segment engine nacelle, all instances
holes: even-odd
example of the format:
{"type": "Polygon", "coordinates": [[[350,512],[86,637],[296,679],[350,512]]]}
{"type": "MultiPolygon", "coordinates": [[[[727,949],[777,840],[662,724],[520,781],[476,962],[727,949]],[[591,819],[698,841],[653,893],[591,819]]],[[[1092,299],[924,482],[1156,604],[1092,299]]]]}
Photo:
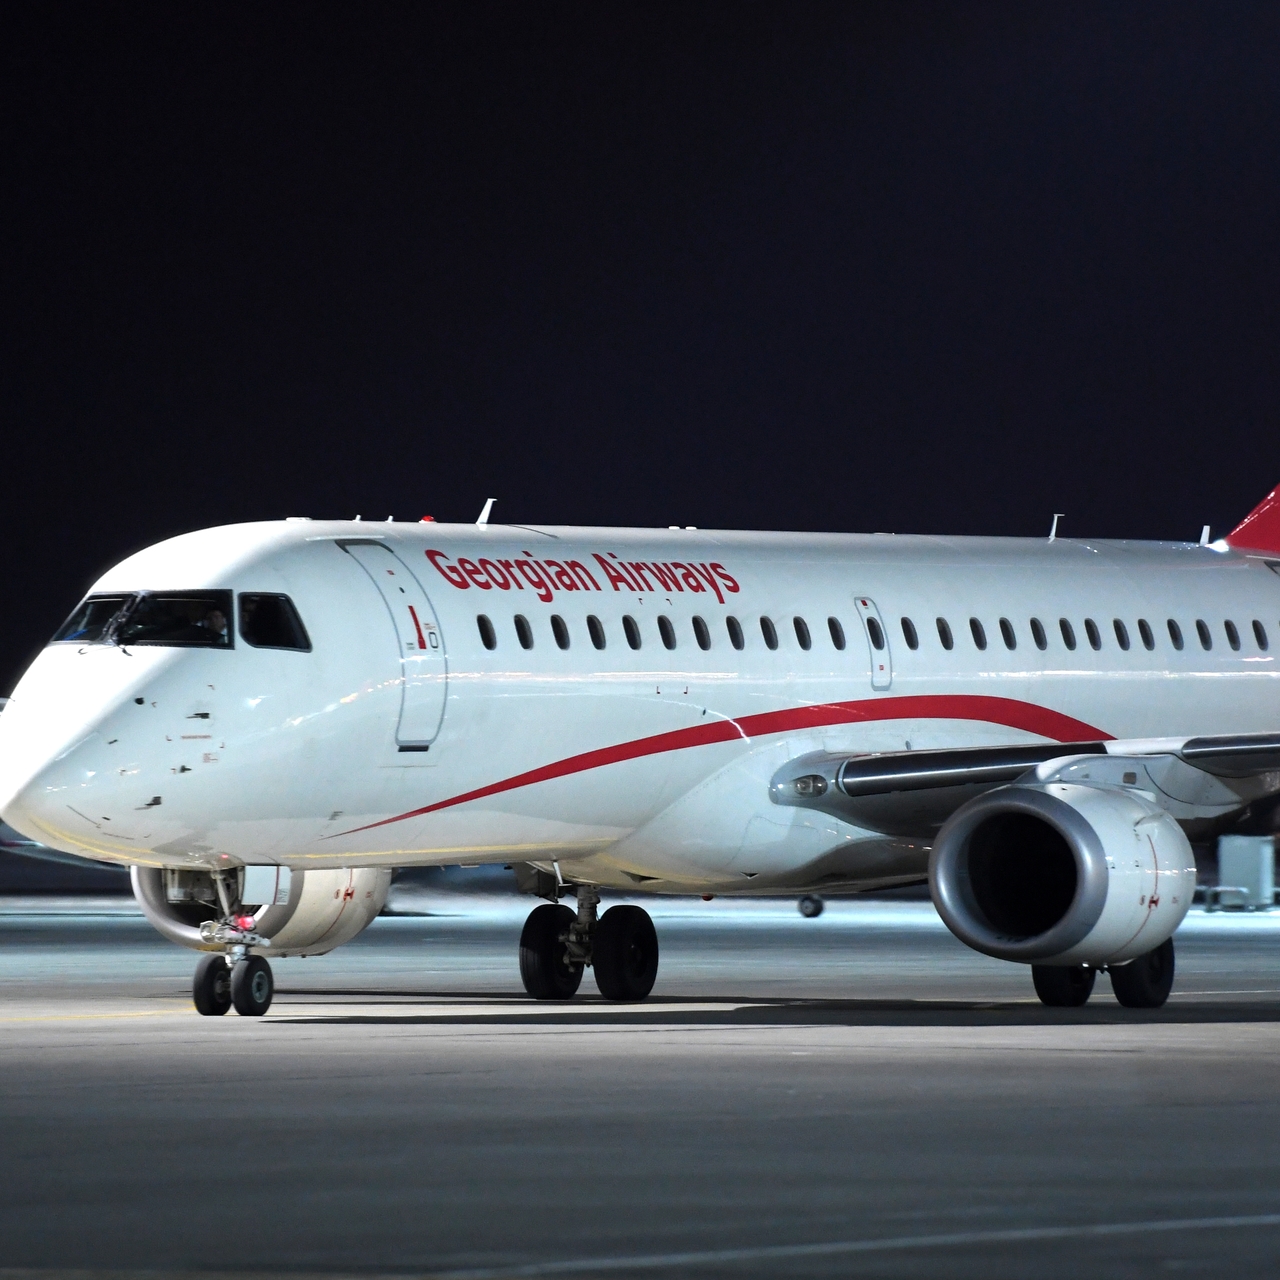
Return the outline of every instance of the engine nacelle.
{"type": "MultiPolygon", "coordinates": [[[[293,870],[287,903],[260,907],[253,913],[255,932],[270,939],[272,946],[261,953],[274,957],[323,954],[354,938],[378,915],[385,903],[392,873],[388,868],[323,869],[293,870]]],[[[212,878],[205,872],[134,867],[130,870],[133,892],[149,922],[167,939],[199,951],[222,950],[203,942],[199,925],[218,916],[212,878]]]]}
{"type": "Polygon", "coordinates": [[[951,931],[970,947],[997,958],[1036,964],[1099,966],[1127,961],[1154,949],[1172,935],[1191,906],[1196,880],[1195,860],[1185,834],[1169,815],[1141,794],[1119,788],[1068,783],[1013,784],[989,792],[962,806],[943,826],[930,856],[930,887],[935,907],[951,931]]]}

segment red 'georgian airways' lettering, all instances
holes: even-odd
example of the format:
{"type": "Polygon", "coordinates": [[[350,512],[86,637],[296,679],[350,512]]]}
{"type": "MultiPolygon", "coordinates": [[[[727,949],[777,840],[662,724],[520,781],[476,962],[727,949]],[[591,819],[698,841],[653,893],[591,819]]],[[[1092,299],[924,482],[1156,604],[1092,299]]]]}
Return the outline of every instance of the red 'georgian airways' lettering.
{"type": "MultiPolygon", "coordinates": [[[[578,560],[537,559],[527,550],[519,558],[503,559],[458,557],[456,561],[440,550],[430,548],[424,553],[432,565],[448,583],[459,589],[532,591],[540,600],[550,604],[556,592],[604,591],[594,573],[578,560]]],[[[740,586],[721,563],[623,561],[613,552],[607,556],[592,553],[600,574],[613,590],[634,593],[713,593],[722,605],[726,595],[740,592],[740,586]]]]}

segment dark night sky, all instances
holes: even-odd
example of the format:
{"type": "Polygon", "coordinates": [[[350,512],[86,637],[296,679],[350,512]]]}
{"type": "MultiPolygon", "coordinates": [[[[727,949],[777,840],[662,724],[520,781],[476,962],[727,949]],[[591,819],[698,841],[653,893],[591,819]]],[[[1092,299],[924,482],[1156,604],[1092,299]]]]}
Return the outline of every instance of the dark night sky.
{"type": "Polygon", "coordinates": [[[1,684],[6,688],[100,570],[134,548],[190,527],[284,515],[473,519],[489,494],[508,521],[1042,534],[1060,510],[1068,533],[1193,538],[1206,520],[1223,532],[1280,479],[1275,423],[1280,387],[1280,7],[1242,4],[768,5],[724,5],[38,6],[5,16],[0,61],[3,130],[0,388],[5,472],[1,684]]]}

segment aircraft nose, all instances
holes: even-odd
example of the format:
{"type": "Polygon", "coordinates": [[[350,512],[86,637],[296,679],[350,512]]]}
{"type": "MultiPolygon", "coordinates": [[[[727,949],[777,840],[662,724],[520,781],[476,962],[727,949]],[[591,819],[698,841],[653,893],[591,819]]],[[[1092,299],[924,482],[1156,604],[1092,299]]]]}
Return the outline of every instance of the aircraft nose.
{"type": "Polygon", "coordinates": [[[138,820],[147,809],[129,787],[134,770],[112,767],[112,749],[99,729],[93,729],[42,759],[34,757],[17,767],[12,754],[0,753],[6,757],[0,768],[1,797],[0,815],[10,826],[28,838],[63,852],[110,860],[140,849],[138,820]]]}
{"type": "MultiPolygon", "coordinates": [[[[65,817],[71,814],[68,804],[80,809],[70,797],[74,784],[72,772],[66,760],[51,759],[26,763],[21,769],[6,767],[0,771],[0,797],[0,816],[10,826],[28,838],[55,847],[63,847],[62,829],[66,827],[65,817]]],[[[74,770],[83,776],[84,769],[74,770]]]]}
{"type": "Polygon", "coordinates": [[[70,726],[55,719],[33,715],[30,703],[11,702],[0,715],[0,814],[20,831],[23,814],[32,807],[34,797],[41,795],[54,783],[54,776],[64,771],[59,764],[94,732],[88,725],[70,726]],[[17,821],[10,821],[11,812],[17,821]]]}
{"type": "MultiPolygon", "coordinates": [[[[101,730],[123,694],[132,691],[102,674],[106,663],[52,647],[35,660],[0,715],[0,815],[17,830],[32,839],[74,851],[78,843],[60,838],[74,809],[88,813],[85,803],[96,810],[113,780],[103,767],[104,751],[101,730]]],[[[134,674],[118,663],[104,672],[109,677],[134,674]]],[[[93,826],[86,826],[85,834],[92,838],[93,826]]]]}

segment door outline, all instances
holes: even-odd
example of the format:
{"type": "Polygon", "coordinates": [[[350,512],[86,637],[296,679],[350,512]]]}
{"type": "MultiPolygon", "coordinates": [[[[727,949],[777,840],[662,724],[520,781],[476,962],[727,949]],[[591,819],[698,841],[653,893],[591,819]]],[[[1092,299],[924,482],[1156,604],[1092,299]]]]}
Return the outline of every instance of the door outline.
{"type": "Polygon", "coordinates": [[[888,690],[892,684],[893,672],[889,633],[875,602],[868,596],[855,595],[854,600],[863,628],[868,647],[872,688],[876,690],[888,690]],[[872,641],[869,620],[874,620],[883,638],[883,648],[877,649],[872,641]]]}
{"type": "Polygon", "coordinates": [[[399,751],[426,751],[439,734],[447,699],[448,667],[442,632],[433,604],[417,577],[394,549],[379,539],[339,539],[336,544],[356,562],[371,581],[384,605],[395,636],[401,675],[401,700],[396,729],[396,740],[399,751]],[[399,593],[410,598],[402,600],[391,594],[380,574],[352,549],[378,547],[391,558],[385,569],[388,577],[399,578],[395,585],[399,593]],[[404,606],[404,616],[397,616],[400,605],[404,606]]]}

